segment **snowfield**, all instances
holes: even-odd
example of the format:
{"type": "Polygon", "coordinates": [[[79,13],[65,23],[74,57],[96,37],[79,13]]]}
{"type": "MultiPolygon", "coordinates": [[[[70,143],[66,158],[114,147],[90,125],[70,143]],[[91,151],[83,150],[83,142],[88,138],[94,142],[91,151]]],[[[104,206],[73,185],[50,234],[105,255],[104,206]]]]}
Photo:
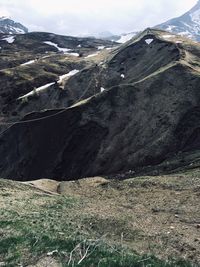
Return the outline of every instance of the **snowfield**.
{"type": "Polygon", "coordinates": [[[58,46],[59,45],[50,41],[44,41],[45,44],[56,47],[59,51],[63,52],[67,52],[71,51],[71,49],[65,48],[61,48],[58,46]]]}
{"type": "Polygon", "coordinates": [[[78,57],[80,55],[77,53],[69,52],[72,50],[68,48],[62,48],[58,46],[59,45],[50,41],[44,41],[46,42],[42,42],[46,44],[57,48],[59,52],[63,52],[65,54],[78,57]]]}

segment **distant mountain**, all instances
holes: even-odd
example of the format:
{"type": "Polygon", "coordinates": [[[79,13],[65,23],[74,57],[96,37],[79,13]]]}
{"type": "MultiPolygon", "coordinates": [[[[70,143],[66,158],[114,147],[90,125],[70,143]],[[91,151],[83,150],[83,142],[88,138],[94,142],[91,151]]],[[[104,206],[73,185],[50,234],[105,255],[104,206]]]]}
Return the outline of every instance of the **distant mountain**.
{"type": "Polygon", "coordinates": [[[28,32],[28,29],[20,23],[14,21],[9,18],[5,17],[0,17],[0,33],[11,34],[23,34],[28,32]]]}
{"type": "MultiPolygon", "coordinates": [[[[184,36],[186,36],[190,38],[195,40],[200,41],[200,0],[199,0],[193,8],[181,16],[170,20],[161,24],[155,26],[154,28],[160,29],[163,30],[184,36]]],[[[109,40],[111,38],[116,41],[120,43],[124,43],[128,41],[134,37],[137,33],[140,33],[135,31],[130,33],[125,33],[117,36],[113,36],[116,38],[110,37],[109,36],[109,40]]],[[[108,39],[108,37],[105,38],[108,39]]]]}
{"type": "Polygon", "coordinates": [[[111,37],[115,35],[114,34],[108,31],[103,31],[105,32],[102,32],[95,34],[95,37],[101,39],[106,39],[111,37]]]}
{"type": "Polygon", "coordinates": [[[195,6],[190,10],[181,16],[170,20],[164,23],[158,25],[154,28],[157,28],[175,33],[181,35],[186,36],[195,40],[200,41],[200,0],[199,0],[195,6]]]}
{"type": "Polygon", "coordinates": [[[109,32],[106,32],[100,33],[94,36],[97,38],[101,38],[99,39],[114,41],[120,43],[124,43],[132,39],[138,32],[134,31],[136,32],[124,33],[120,35],[115,35],[109,32]]]}
{"type": "Polygon", "coordinates": [[[120,36],[119,37],[116,41],[119,43],[124,43],[132,39],[135,35],[139,33],[140,32],[131,32],[129,33],[125,33],[120,36]]]}

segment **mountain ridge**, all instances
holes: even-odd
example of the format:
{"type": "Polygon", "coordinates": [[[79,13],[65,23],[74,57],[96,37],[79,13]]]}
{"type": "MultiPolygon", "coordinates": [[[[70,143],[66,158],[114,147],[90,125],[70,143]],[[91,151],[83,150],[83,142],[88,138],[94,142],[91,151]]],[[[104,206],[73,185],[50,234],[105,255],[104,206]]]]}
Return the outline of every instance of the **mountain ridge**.
{"type": "Polygon", "coordinates": [[[18,22],[16,22],[13,20],[9,18],[5,17],[0,17],[0,33],[9,34],[21,34],[26,33],[28,32],[28,28],[25,27],[25,26],[18,22]]]}
{"type": "Polygon", "coordinates": [[[194,7],[193,7],[188,11],[182,15],[176,18],[171,19],[167,21],[156,26],[154,27],[160,29],[169,31],[177,34],[184,35],[195,40],[200,41],[200,1],[198,1],[195,5],[194,7]]]}

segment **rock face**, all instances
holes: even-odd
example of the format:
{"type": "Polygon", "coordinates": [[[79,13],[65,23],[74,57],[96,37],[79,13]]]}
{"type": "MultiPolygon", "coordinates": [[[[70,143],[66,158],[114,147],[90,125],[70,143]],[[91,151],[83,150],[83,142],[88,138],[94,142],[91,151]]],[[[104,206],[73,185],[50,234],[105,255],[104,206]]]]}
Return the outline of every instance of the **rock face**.
{"type": "Polygon", "coordinates": [[[190,10],[186,13],[181,16],[170,20],[162,24],[156,26],[156,28],[157,28],[168,31],[178,34],[186,36],[198,41],[200,41],[200,1],[198,1],[196,5],[190,10]]]}
{"type": "Polygon", "coordinates": [[[69,108],[29,114],[19,123],[12,126],[0,136],[0,173],[1,177],[23,180],[30,180],[38,178],[52,178],[60,180],[77,179],[83,177],[102,175],[128,171],[141,166],[155,165],[171,158],[178,153],[191,153],[200,150],[200,93],[199,89],[200,77],[200,66],[199,62],[200,52],[200,46],[187,39],[164,32],[155,30],[147,30],[133,40],[111,52],[106,61],[97,65],[89,67],[81,71],[66,83],[65,90],[74,105],[69,108]],[[85,100],[77,103],[80,98],[85,100]]]}
{"type": "Polygon", "coordinates": [[[8,18],[4,17],[0,17],[0,33],[9,34],[20,34],[27,33],[28,31],[28,29],[20,23],[14,21],[8,18]]]}

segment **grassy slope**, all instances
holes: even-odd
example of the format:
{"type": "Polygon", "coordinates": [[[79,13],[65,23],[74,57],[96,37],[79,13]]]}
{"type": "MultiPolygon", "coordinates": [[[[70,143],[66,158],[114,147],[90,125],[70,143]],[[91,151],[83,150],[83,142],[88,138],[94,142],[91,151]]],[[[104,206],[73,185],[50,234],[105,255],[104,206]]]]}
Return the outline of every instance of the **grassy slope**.
{"type": "MultiPolygon", "coordinates": [[[[200,211],[199,203],[200,191],[200,170],[185,173],[185,174],[157,177],[140,177],[120,182],[101,179],[85,179],[75,182],[68,182],[60,183],[58,189],[59,194],[46,192],[25,184],[0,179],[0,258],[1,266],[15,266],[19,265],[26,266],[97,266],[101,267],[110,266],[198,266],[200,251],[199,227],[200,211]],[[179,261],[181,257],[187,259],[179,261]]],[[[46,190],[50,189],[46,184],[46,190]]]]}

